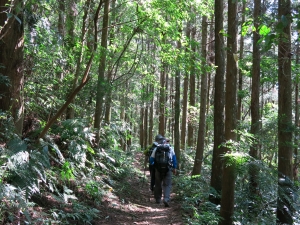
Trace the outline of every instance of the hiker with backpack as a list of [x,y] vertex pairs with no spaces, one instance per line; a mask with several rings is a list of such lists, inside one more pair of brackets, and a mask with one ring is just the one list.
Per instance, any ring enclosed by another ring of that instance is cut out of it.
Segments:
[[155,170],[155,181],[154,196],[157,204],[161,202],[162,193],[163,195],[163,202],[166,207],[169,207],[170,195],[172,184],[172,173],[176,174],[177,163],[176,156],[173,148],[166,141],[166,137],[160,136],[158,142],[158,146],[154,148],[154,149],[150,157],[150,165],[154,166]]
[[163,136],[159,134],[155,136],[155,142],[153,142],[153,144],[149,147],[148,148],[146,152],[145,153],[145,154],[148,158],[149,165],[150,179],[150,189],[152,192],[152,193],[154,192],[155,180],[155,169],[154,165],[151,165],[150,160],[150,158],[154,149],[159,145],[158,142],[159,140],[163,138]]

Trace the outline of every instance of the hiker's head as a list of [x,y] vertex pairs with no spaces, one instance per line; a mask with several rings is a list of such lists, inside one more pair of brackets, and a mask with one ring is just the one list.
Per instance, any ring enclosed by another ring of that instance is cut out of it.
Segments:
[[166,138],[166,143],[169,144],[170,143],[170,139],[168,138]]
[[159,134],[155,136],[155,142],[159,142],[162,138],[163,139],[165,138],[160,134]]

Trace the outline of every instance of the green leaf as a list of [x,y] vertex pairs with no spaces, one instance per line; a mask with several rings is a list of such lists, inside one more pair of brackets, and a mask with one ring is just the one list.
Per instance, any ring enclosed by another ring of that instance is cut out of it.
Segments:
[[15,19],[21,24],[22,24],[22,21],[15,15],[14,14]]
[[7,13],[7,17],[8,19],[14,16],[12,13]]
[[271,30],[270,28],[265,25],[262,25],[259,29],[259,34],[265,36],[269,34]]

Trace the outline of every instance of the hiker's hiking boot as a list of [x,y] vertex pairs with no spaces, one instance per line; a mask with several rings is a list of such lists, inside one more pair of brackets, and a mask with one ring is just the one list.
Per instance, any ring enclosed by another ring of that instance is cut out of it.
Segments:
[[170,205],[169,206],[169,201],[164,200],[163,202],[165,206],[165,207],[169,207]]
[[156,199],[156,203],[159,204],[161,203],[161,200],[160,199]]

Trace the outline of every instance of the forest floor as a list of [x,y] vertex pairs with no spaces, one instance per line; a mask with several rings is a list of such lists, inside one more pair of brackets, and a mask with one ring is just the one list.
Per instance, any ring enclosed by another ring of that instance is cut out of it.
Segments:
[[[149,188],[150,186],[150,175],[149,171],[144,169],[143,160],[144,156],[142,152],[136,155],[137,158],[133,165],[141,171],[143,175],[142,178],[138,173],[134,176],[130,176],[127,181],[122,183],[118,190],[122,190],[115,193],[113,190],[104,197],[102,204],[99,209],[101,210],[101,219],[94,223],[96,225],[161,225],[183,225],[180,202],[176,198],[176,193],[171,192],[171,196],[170,207],[165,207],[163,203],[157,204],[152,193]],[[146,179],[144,179],[144,174],[146,175]]]

